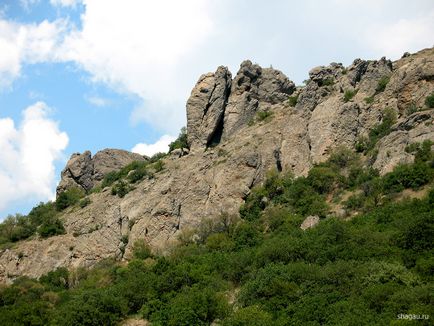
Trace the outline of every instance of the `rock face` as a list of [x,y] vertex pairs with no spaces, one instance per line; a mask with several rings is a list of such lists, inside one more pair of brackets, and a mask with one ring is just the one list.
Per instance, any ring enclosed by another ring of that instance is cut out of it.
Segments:
[[[92,266],[103,258],[129,259],[133,243],[139,239],[144,240],[157,252],[166,253],[183,230],[197,226],[203,219],[215,217],[224,212],[235,214],[253,186],[261,182],[270,169],[292,173],[296,176],[305,175],[314,164],[326,160],[336,147],[344,146],[353,149],[359,138],[368,136],[370,130],[382,122],[384,109],[392,110],[398,118],[390,133],[378,141],[375,149],[378,154],[371,159],[373,165],[382,175],[400,163],[413,162],[414,156],[403,149],[409,144],[429,139],[434,141],[434,109],[427,108],[424,103],[426,97],[434,91],[434,49],[427,49],[393,62],[383,59],[376,61],[355,60],[348,68],[336,63],[311,70],[309,83],[304,87],[296,89],[293,83],[279,71],[271,68],[264,69],[248,61],[242,63],[239,71],[232,81],[228,69],[220,66],[216,72],[204,75],[200,78],[187,103],[188,133],[191,151],[181,150],[174,152],[165,159],[164,169],[153,177],[134,184],[134,189],[123,198],[111,195],[110,187],[89,195],[90,204],[83,208],[73,207],[66,209],[61,217],[67,234],[44,239],[33,239],[19,243],[13,248],[0,251],[0,281],[9,282],[19,275],[37,277],[60,266],[71,268]],[[104,150],[91,157],[90,152],[73,155],[63,172],[58,192],[73,186],[79,186],[87,190],[99,182],[105,174],[142,157],[124,151]],[[289,94],[298,94],[298,100],[294,108],[287,101]],[[271,113],[268,119],[259,119],[257,112]],[[346,91],[353,91],[353,98],[345,98]]]
[[289,98],[287,97],[295,91],[295,85],[281,72],[271,68],[263,68],[249,61],[243,61],[237,74],[233,81],[229,98],[224,117],[223,138],[226,139],[246,125],[254,116],[256,112],[269,110],[271,105],[283,102]]
[[61,175],[61,180],[57,188],[57,194],[73,187],[76,187],[88,191],[98,184],[104,177],[104,176],[110,172],[118,170],[133,161],[142,161],[146,159],[143,156],[123,150],[113,149],[104,149],[104,150],[97,152],[93,158],[90,151],[86,151],[82,154],[76,153],[72,155]]
[[232,77],[227,68],[220,66],[215,73],[209,73],[201,76],[195,87],[193,89],[190,97],[187,102],[187,127],[188,141],[191,149],[193,150],[206,148],[213,140],[219,142],[221,135],[221,127],[227,101],[230,91]]

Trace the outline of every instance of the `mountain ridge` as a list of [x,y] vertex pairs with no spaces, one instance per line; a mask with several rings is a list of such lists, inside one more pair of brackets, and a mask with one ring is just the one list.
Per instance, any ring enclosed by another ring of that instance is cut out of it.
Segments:
[[248,61],[243,62],[235,78],[225,66],[200,77],[187,102],[187,134],[190,150],[175,150],[164,159],[164,168],[134,185],[124,197],[114,196],[108,187],[92,193],[91,189],[101,182],[104,176],[135,160],[146,161],[147,159],[125,153],[126,160],[118,160],[116,154],[112,157],[114,164],[108,164],[109,158],[104,159],[108,167],[93,180],[90,166],[95,166],[89,152],[73,156],[64,171],[58,190],[58,194],[76,186],[88,191],[89,204],[84,207],[68,207],[61,215],[66,234],[43,239],[36,238],[20,242],[14,247],[0,251],[0,282],[9,282],[21,275],[38,277],[58,267],[76,268],[92,266],[104,258],[129,259],[134,242],[142,238],[157,252],[166,253],[177,241],[180,231],[198,226],[203,219],[214,217],[223,213],[236,214],[252,188],[263,181],[268,171],[272,169],[297,176],[305,176],[314,165],[325,161],[335,149],[344,147],[364,153],[365,163],[377,169],[383,176],[397,165],[414,162],[414,154],[405,150],[408,145],[434,139],[434,110],[426,106],[425,98],[434,92],[434,49],[430,48],[411,55],[406,53],[400,60],[392,62],[384,58],[373,61],[357,59],[348,67],[336,63],[312,69],[309,73],[309,81],[305,87],[297,87],[281,72],[272,68],[262,68]]

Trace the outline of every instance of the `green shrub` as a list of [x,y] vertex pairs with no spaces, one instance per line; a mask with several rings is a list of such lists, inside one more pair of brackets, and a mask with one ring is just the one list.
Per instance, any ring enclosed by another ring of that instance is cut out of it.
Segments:
[[161,160],[159,160],[153,164],[153,167],[156,173],[161,172],[164,168],[164,162]]
[[299,95],[294,95],[296,96],[289,96],[288,101],[289,106],[291,107],[295,107],[298,101],[298,99]]
[[80,201],[80,199],[84,197],[85,193],[84,190],[77,188],[71,188],[59,194],[56,200],[56,208],[59,212],[67,208],[76,204]]
[[372,96],[364,98],[365,103],[368,104],[372,104],[374,101],[374,96]]
[[79,202],[79,206],[82,208],[86,207],[87,206],[91,203],[91,201],[89,197],[87,197],[83,199]]
[[112,186],[111,190],[111,194],[114,195],[118,195],[118,197],[123,198],[131,189],[123,180],[117,182]]
[[410,115],[418,111],[418,108],[414,102],[412,103],[407,107],[406,111],[406,115]]
[[65,230],[63,226],[63,224],[57,217],[53,218],[54,219],[44,221],[39,227],[38,229],[38,233],[39,233],[41,237],[46,238],[51,236],[65,234]]
[[147,258],[152,257],[152,254],[150,246],[142,239],[140,239],[135,241],[132,248],[133,256],[134,258],[143,260]]
[[177,139],[169,144],[169,152],[171,152],[176,149],[189,148],[187,133],[187,131],[186,127],[182,127]]
[[434,93],[432,93],[432,94],[426,97],[425,101],[425,105],[429,108],[434,108]]
[[344,102],[348,102],[349,101],[357,94],[358,90],[346,90],[344,94]]
[[259,306],[255,305],[256,306],[251,306],[243,308],[236,310],[231,316],[224,320],[223,326],[266,326],[273,325],[273,320],[272,315],[265,311],[260,308]]
[[386,108],[383,113],[382,122],[370,130],[369,135],[369,140],[367,144],[366,143],[367,151],[368,151],[373,149],[378,141],[379,140],[390,133],[392,125],[396,122],[396,114],[392,109],[388,108]]
[[384,91],[386,87],[390,80],[390,77],[388,76],[383,76],[378,82],[376,89],[376,92],[379,93]]
[[273,114],[271,111],[258,111],[256,114],[257,121],[269,121],[271,118]]
[[321,81],[320,80],[319,86],[331,86],[333,85],[335,81],[333,77],[329,77],[325,79]]
[[401,165],[396,167],[393,171],[389,173],[384,176],[384,189],[390,192],[398,192],[404,189],[408,188],[417,189],[431,181],[433,177],[433,172],[426,164],[422,163],[417,163],[410,165]]
[[104,188],[110,186],[120,178],[119,173],[116,171],[112,171],[105,175],[105,176],[102,182],[101,187]]
[[230,239],[228,235],[223,233],[214,233],[216,234],[212,234],[207,238],[206,242],[206,246],[209,250],[214,251],[231,251],[235,246],[234,242]]
[[165,158],[166,156],[167,158],[167,153],[164,153],[160,152],[155,154],[149,159],[149,163],[154,163]]

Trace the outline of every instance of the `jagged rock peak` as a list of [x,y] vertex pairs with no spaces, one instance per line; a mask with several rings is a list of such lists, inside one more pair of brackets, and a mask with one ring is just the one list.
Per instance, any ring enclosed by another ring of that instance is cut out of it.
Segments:
[[227,138],[236,132],[250,121],[257,111],[267,111],[270,106],[287,100],[289,95],[295,91],[295,84],[286,77],[281,71],[271,68],[263,68],[247,60],[241,63],[239,71],[232,81],[230,72],[226,67],[220,66],[215,73],[209,73],[201,76],[192,91],[187,103],[187,131],[189,144],[193,151],[199,149],[204,149],[213,144],[219,143],[222,137]]
[[219,138],[219,127],[222,123],[226,104],[230,91],[232,77],[227,67],[219,66],[215,73],[209,73],[201,76],[193,89],[190,97],[187,102],[187,127],[188,141],[191,149],[194,150],[198,148],[206,148],[214,138]]
[[146,159],[141,155],[123,150],[115,149],[105,149],[98,152],[92,157],[91,152],[86,150],[83,154],[77,153],[72,154],[70,159],[61,174],[61,180],[57,188],[57,195],[66,190],[75,187],[88,191],[98,184],[104,177],[107,173],[120,169],[133,161],[142,161]]

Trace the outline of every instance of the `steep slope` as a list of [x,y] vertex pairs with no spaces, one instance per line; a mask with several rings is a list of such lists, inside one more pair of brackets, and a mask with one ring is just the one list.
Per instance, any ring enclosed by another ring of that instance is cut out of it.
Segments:
[[[60,266],[70,267],[91,266],[103,258],[114,257],[121,259],[130,257],[132,244],[138,239],[144,239],[157,252],[167,252],[181,230],[196,226],[204,218],[217,216],[223,212],[235,214],[253,186],[261,182],[269,169],[292,173],[297,176],[305,175],[313,165],[326,160],[335,148],[342,146],[366,152],[366,162],[384,174],[400,163],[413,162],[414,156],[404,150],[407,145],[429,139],[434,140],[434,110],[426,107],[424,99],[434,91],[434,49],[427,49],[393,62],[383,58],[377,61],[356,60],[348,67],[333,63],[326,67],[317,67],[310,71],[307,86],[298,88],[280,71],[270,68],[262,68],[248,61],[242,63],[239,71],[233,80],[227,68],[219,67],[216,72],[201,76],[187,103],[187,126],[190,152],[176,151],[165,159],[165,167],[152,178],[141,181],[123,199],[112,195],[109,187],[89,195],[90,204],[83,208],[71,206],[62,217],[67,234],[44,239],[33,239],[19,243],[13,248],[0,252],[0,281],[7,282],[20,275],[39,276]],[[68,183],[64,172],[59,192],[75,184]],[[88,173],[88,161],[84,160],[79,170],[93,176],[95,169]],[[94,185],[93,181],[82,188],[88,190]],[[98,174],[98,181],[108,171]]]

